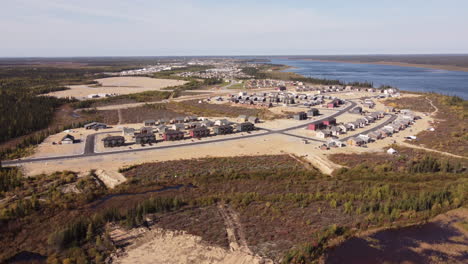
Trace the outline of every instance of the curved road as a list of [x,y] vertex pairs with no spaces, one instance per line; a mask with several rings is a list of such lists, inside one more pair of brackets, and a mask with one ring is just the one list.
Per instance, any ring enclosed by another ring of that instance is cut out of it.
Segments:
[[99,134],[116,132],[114,131],[109,131],[88,135],[86,139],[84,153],[79,155],[68,155],[52,157],[36,158],[20,160],[3,161],[1,165],[10,166],[19,165],[25,163],[58,160],[62,160],[74,158],[98,156],[103,156],[134,152],[138,152],[159,149],[166,149],[205,144],[230,141],[247,138],[251,138],[274,134],[281,134],[311,140],[322,142],[321,140],[308,138],[287,133],[286,132],[306,127],[310,124],[313,123],[338,116],[356,106],[356,103],[352,101],[348,101],[349,105],[339,110],[338,112],[316,120],[291,127],[283,129],[277,130],[261,129],[267,131],[266,133],[256,134],[250,134],[245,136],[241,136],[229,138],[223,138],[207,141],[192,142],[174,145],[162,146],[157,146],[138,149],[131,149],[100,153],[94,152],[95,135]]

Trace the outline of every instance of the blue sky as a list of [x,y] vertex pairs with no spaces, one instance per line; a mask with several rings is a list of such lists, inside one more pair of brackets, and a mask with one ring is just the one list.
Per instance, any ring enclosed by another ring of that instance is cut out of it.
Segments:
[[464,0],[378,0],[335,0],[321,1],[309,0],[269,1],[175,0],[10,0],[3,3],[0,12],[0,57],[33,56],[154,56],[177,55],[223,55],[370,54],[438,53],[468,53],[468,1]]

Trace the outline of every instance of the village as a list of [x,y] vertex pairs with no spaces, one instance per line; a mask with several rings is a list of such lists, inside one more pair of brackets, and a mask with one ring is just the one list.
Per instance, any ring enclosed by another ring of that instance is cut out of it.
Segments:
[[[301,83],[286,83],[287,86],[277,86],[272,88],[258,89],[215,91],[198,100],[200,104],[211,104],[260,109],[266,109],[277,115],[277,118],[264,120],[257,116],[240,115],[236,117],[213,117],[188,115],[171,118],[161,118],[147,119],[140,123],[120,124],[107,124],[95,122],[84,125],[84,127],[66,131],[52,136],[41,145],[33,158],[46,158],[52,156],[94,155],[148,150],[165,152],[168,148],[181,149],[193,145],[216,145],[222,142],[240,142],[244,140],[261,140],[261,138],[276,135],[287,136],[298,141],[307,152],[324,153],[331,149],[349,149],[353,152],[355,148],[373,149],[372,145],[387,138],[392,139],[394,134],[409,129],[411,133],[405,136],[403,140],[415,140],[411,128],[421,117],[418,113],[403,109],[395,109],[381,103],[385,98],[402,96],[393,89],[380,90],[356,88],[349,86],[328,86],[326,93],[323,85],[312,91],[301,91]],[[192,97],[188,96],[184,100],[188,100]],[[397,141],[391,139],[391,144]]]

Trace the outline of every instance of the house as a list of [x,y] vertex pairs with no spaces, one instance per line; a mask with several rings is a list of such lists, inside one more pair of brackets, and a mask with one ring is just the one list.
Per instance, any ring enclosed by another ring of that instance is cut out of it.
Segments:
[[115,147],[124,145],[125,141],[125,138],[122,136],[108,136],[102,139],[105,148],[106,147]]
[[307,114],[304,112],[300,112],[296,114],[292,117],[296,120],[306,120],[307,118]]
[[213,128],[213,132],[217,135],[221,135],[234,133],[233,132],[233,127],[230,125],[222,125],[218,126],[214,126]]
[[358,126],[363,127],[365,126],[369,123],[367,119],[361,118],[357,119],[356,122],[360,125]]
[[391,132],[393,135],[394,129],[391,125],[387,125],[382,128]]
[[61,139],[60,143],[63,144],[73,144],[75,142],[75,138],[72,135],[68,134],[66,135]]
[[316,131],[316,136],[320,138],[324,138],[329,137],[332,135],[330,130],[321,130],[317,132]]
[[187,116],[184,118],[184,122],[189,122],[196,121],[199,119],[195,116]]
[[353,146],[361,146],[365,144],[366,142],[362,139],[358,137],[354,137],[354,138],[349,139],[347,142],[348,145]]
[[193,138],[199,138],[209,136],[210,132],[210,130],[208,128],[204,127],[196,127],[198,128],[194,128],[190,130],[189,129],[190,136]]
[[366,135],[361,134],[357,137],[360,138],[366,142],[367,143],[369,143],[371,139],[370,138],[370,137]]
[[346,133],[348,130],[349,129],[345,126],[347,125],[341,124],[337,126],[341,129],[341,133]]
[[280,86],[275,90],[280,91],[286,91],[286,87],[284,86]]
[[214,123],[215,126],[217,126],[230,125],[231,122],[225,119],[218,119],[220,120],[216,120]]
[[336,125],[336,119],[334,118],[328,118],[324,120],[323,123],[324,125],[329,126]]
[[156,139],[154,134],[152,133],[145,133],[147,134],[140,133],[135,135],[135,140],[136,144],[141,144],[152,143],[156,142]]
[[382,139],[383,138],[388,137],[392,135],[393,134],[392,131],[384,128],[379,130],[378,129],[377,133],[380,133]]
[[326,126],[322,124],[324,123],[319,122],[316,122],[309,124],[307,127],[308,130],[312,130],[315,131],[321,129],[325,127]]
[[337,126],[332,126],[330,129],[331,135],[333,136],[337,136],[341,134],[341,128]]
[[239,115],[237,119],[237,122],[244,122],[248,121],[248,117],[245,115]]
[[369,124],[374,122],[376,120],[371,116],[366,116],[362,118],[368,121],[366,122]]
[[200,127],[205,127],[199,122],[190,122],[186,124],[185,127],[186,129],[190,129]]
[[122,130],[122,136],[129,136],[133,137],[135,133],[135,129],[133,128],[123,127]]
[[349,131],[353,130],[357,127],[356,126],[353,122],[348,123],[344,124],[345,128],[346,128],[346,132]]
[[184,138],[184,133],[182,131],[172,130],[167,130],[167,131],[163,133],[163,140],[165,141],[169,141],[180,140]]
[[368,137],[374,141],[381,139],[381,134],[377,132],[371,132],[367,134]]
[[182,123],[176,123],[172,125],[171,128],[173,130],[181,130],[185,129],[185,125]]
[[212,127],[214,124],[214,122],[207,119],[206,119],[201,122],[201,126],[210,127]]
[[332,139],[333,140],[329,140],[327,143],[328,146],[331,147],[343,147],[344,144],[341,141]]
[[260,121],[259,118],[254,116],[249,116],[247,121],[254,124],[257,123],[261,122]]
[[378,118],[381,118],[385,117],[385,112],[381,111],[376,111],[378,112],[374,112],[376,113]]
[[237,131],[242,132],[246,132],[254,130],[255,128],[254,124],[250,122],[243,122],[245,123],[241,123],[237,125]]
[[393,123],[395,124],[390,124],[390,127],[393,129],[393,133],[396,133],[401,130],[403,129],[405,129],[400,126],[400,125]]
[[153,134],[153,129],[150,127],[142,127],[139,129],[139,133],[142,134]]
[[86,129],[93,129],[97,130],[99,129],[103,129],[107,128],[107,125],[103,123],[96,122],[92,122],[92,123],[85,124],[84,127]]
[[350,112],[350,113],[357,114],[361,114],[362,112],[362,107],[358,107],[360,106],[353,108]]
[[168,129],[169,131],[169,127],[165,125],[160,125],[157,127],[157,131],[160,133],[163,133],[167,131]]
[[368,115],[374,119],[374,121],[380,118],[380,116],[378,112],[373,112]]
[[170,122],[170,120],[166,119],[162,119],[158,120],[158,123],[161,124],[169,124]]
[[333,108],[337,107],[342,104],[342,101],[338,99],[333,99],[332,101],[327,104],[327,108]]
[[318,116],[320,114],[318,109],[316,108],[312,108],[308,110],[307,115],[310,116]]
[[142,123],[144,123],[144,126],[155,126],[156,122],[155,120],[151,119],[150,120],[146,120]]
[[177,117],[172,120],[173,122],[171,123],[184,123],[185,122],[185,118],[183,117]]

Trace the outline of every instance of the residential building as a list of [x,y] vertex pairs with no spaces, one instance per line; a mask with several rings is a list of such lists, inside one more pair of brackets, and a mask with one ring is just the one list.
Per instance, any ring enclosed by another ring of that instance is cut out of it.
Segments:
[[60,142],[62,143],[60,144],[73,144],[75,142],[75,138],[72,135],[68,134],[66,135],[62,138]]
[[214,134],[220,135],[229,134],[233,133],[233,127],[230,125],[221,125],[219,126],[214,126],[213,129]]
[[198,127],[196,128],[190,129],[189,132],[191,137],[196,138],[206,137],[209,136],[210,132],[211,131],[207,128],[205,127]]
[[246,132],[254,130],[255,128],[254,124],[250,122],[243,122],[245,123],[241,123],[237,125],[237,131],[242,132]]
[[163,133],[163,139],[164,141],[168,141],[179,140],[184,139],[184,133],[182,131],[172,130],[167,130],[167,131]]
[[142,123],[144,123],[144,126],[155,126],[156,122],[155,120],[151,119],[150,120],[146,120]]
[[122,136],[108,136],[102,139],[105,148],[106,147],[116,147],[124,145],[125,141],[125,138]]
[[293,116],[295,120],[306,120],[307,118],[307,114],[304,112],[300,112],[298,113]]

